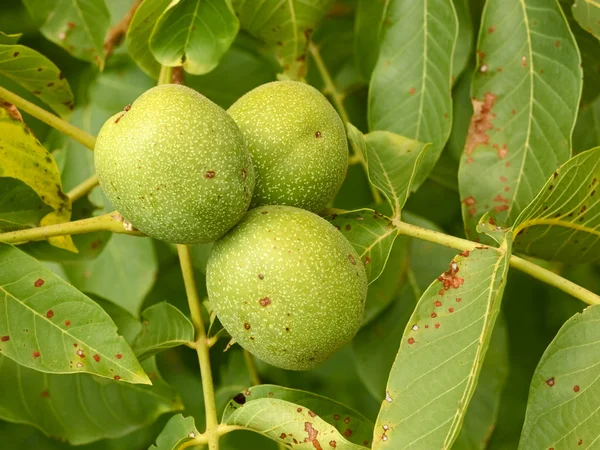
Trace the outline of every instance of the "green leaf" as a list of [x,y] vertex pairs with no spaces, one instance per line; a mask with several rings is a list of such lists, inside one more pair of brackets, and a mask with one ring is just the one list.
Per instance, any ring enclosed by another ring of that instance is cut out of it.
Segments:
[[600,40],[600,4],[595,0],[575,0],[572,6],[572,11],[573,15],[580,25],[584,29]]
[[542,448],[593,448],[598,438],[598,429],[596,425],[600,414],[600,389],[597,381],[600,376],[600,366],[597,361],[600,348],[600,329],[598,325],[600,318],[600,306],[592,306],[568,320],[560,330],[541,358],[531,382],[526,416],[520,443],[519,449]]
[[155,79],[158,78],[160,71],[160,64],[155,58],[151,51],[149,42],[155,25],[158,19],[169,5],[172,0],[144,0],[136,11],[129,26],[126,36],[126,42],[128,51],[131,57],[143,71]]
[[0,273],[0,309],[6,312],[0,318],[0,350],[3,355],[26,367],[42,372],[59,374],[78,373],[89,373],[112,379],[116,377],[125,382],[147,384],[151,383],[135,358],[134,354],[123,338],[117,335],[115,325],[108,315],[94,302],[60,278],[33,258],[10,245],[0,244],[0,258],[2,269]]
[[581,106],[574,131],[573,136],[573,152],[578,153],[599,146],[600,146],[600,95],[592,103]]
[[386,391],[376,424],[373,449],[394,448],[403,448],[415,445],[421,448],[449,448],[457,437],[470,400],[473,395],[499,310],[509,264],[510,252],[510,240],[499,249],[481,247],[469,252],[464,252],[453,259],[448,270],[432,283],[422,296],[406,327],[398,353],[390,374]]
[[0,73],[18,83],[49,106],[63,118],[68,118],[74,106],[73,94],[67,81],[58,67],[44,55],[26,46],[13,44],[14,45],[0,45]]
[[155,444],[151,446],[149,450],[176,450],[183,444],[187,443],[193,440],[195,436],[200,434],[195,425],[194,417],[185,417],[179,413],[178,415],[172,416],[168,423],[157,438]]
[[384,21],[390,4],[390,0],[379,1],[367,0],[358,0],[355,23],[354,43],[355,57],[358,68],[362,76],[365,80],[369,80],[376,64],[379,52],[379,47],[384,26]]
[[148,308],[142,313],[143,323],[143,327],[132,346],[138,359],[144,359],[157,353],[165,349],[194,342],[194,328],[190,320],[177,308],[165,302],[161,302]]
[[347,124],[348,130],[348,137],[355,151],[361,153],[367,165],[369,179],[372,185],[381,190],[392,207],[393,215],[399,217],[402,208],[406,202],[411,191],[415,190],[417,179],[421,178],[425,156],[429,152],[431,145],[418,142],[390,132],[382,131],[375,131],[364,135],[355,127],[351,124]]
[[600,261],[600,189],[600,146],[574,157],[557,170],[550,178],[535,199],[521,214],[514,225],[515,249],[531,255],[546,259],[575,263],[596,262]]
[[503,390],[508,374],[509,363],[508,358],[508,346],[506,328],[501,316],[499,316],[493,332],[488,350],[486,354],[477,385],[469,406],[459,436],[451,449],[456,450],[485,450],[494,431],[497,420]]
[[176,66],[183,66],[186,72],[199,75],[209,72],[215,68],[223,55],[231,45],[239,29],[239,22],[233,10],[229,0],[176,0],[170,4],[160,17],[157,22],[150,38],[149,46],[157,61],[163,65],[171,67]]
[[12,422],[29,424],[39,429],[49,436],[67,441],[74,445],[80,445],[107,438],[119,438],[154,422],[161,414],[182,409],[182,404],[175,391],[160,378],[153,360],[146,361],[142,367],[152,375],[153,386],[140,386],[101,379],[87,374],[78,374],[70,376],[43,373],[20,366],[4,356],[0,355],[0,377],[3,381],[0,385],[0,393],[2,400],[0,407],[0,418]]
[[285,2],[278,0],[263,0],[258,5],[255,1],[241,0],[232,0],[242,28],[274,48],[285,75],[290,78],[296,80],[303,79],[306,74],[306,57],[311,33],[323,18],[333,4],[334,0],[289,0]]
[[[501,223],[512,225],[521,212],[533,199],[548,177],[558,166],[570,157],[571,137],[581,93],[581,62],[575,41],[557,1],[542,0],[490,0],[484,9],[478,43],[478,62],[472,85],[472,94],[474,111],[459,171],[459,180],[464,221],[468,238],[476,238],[475,226],[484,213],[494,211]],[[555,113],[558,107],[561,114]]]
[[14,230],[39,226],[41,219],[53,210],[49,205],[45,204],[34,190],[22,181],[15,178],[7,177],[2,177],[0,180],[0,191],[2,194],[0,197],[0,232],[4,232]]
[[268,437],[296,449],[324,448],[328,445],[333,448],[358,450],[366,448],[362,444],[371,439],[373,424],[359,413],[332,400],[312,393],[271,385],[259,385],[251,388],[237,395],[227,406],[223,415],[222,422],[231,425],[239,425],[251,429]]
[[22,35],[22,33],[14,34],[7,34],[3,32],[0,32],[0,44],[3,45],[12,45],[16,44]]
[[324,218],[341,231],[354,247],[364,264],[369,283],[375,281],[382,273],[397,235],[397,231],[390,219],[377,212],[370,209],[360,209],[362,210],[327,214]]
[[[23,122],[19,112],[14,106],[2,105],[0,109],[0,143],[0,177],[11,177],[21,180],[34,190],[46,204],[50,206],[53,210],[40,221],[42,226],[68,222],[71,216],[71,200],[63,193],[57,165],[51,155],[33,135],[31,131]],[[53,245],[73,252],[77,251],[69,235],[49,238],[49,242]]]
[[79,261],[75,263],[65,262],[63,266],[70,281],[74,286],[82,291],[97,294],[121,306],[134,315],[138,317],[143,300],[152,287],[157,269],[157,261],[154,252],[151,239],[115,234],[111,238],[104,250],[96,259]]
[[105,56],[104,49],[104,40],[110,24],[110,14],[103,0],[71,0],[67,1],[43,0],[21,0],[36,23],[40,26],[40,30],[45,37],[63,48],[75,57],[87,61],[92,62],[103,69]]
[[451,0],[431,0],[424,2],[416,2],[409,0],[392,0],[389,5],[384,21],[380,54],[371,78],[368,105],[369,131],[384,130],[424,143],[432,143],[432,148],[424,157],[422,170],[414,183],[417,187],[424,181],[436,162],[449,135],[452,119],[451,83],[453,54],[458,32],[456,13]]
[[452,0],[457,15],[458,25],[458,34],[452,62],[452,70],[453,84],[465,69],[473,51],[474,31],[470,2],[469,0]]

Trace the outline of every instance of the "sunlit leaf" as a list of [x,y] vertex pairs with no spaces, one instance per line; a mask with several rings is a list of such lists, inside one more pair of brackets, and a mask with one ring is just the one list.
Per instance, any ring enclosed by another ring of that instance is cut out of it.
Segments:
[[7,177],[0,177],[0,232],[15,230],[39,226],[40,220],[45,216],[52,211],[52,208],[41,200],[38,194],[30,187],[22,181],[15,178]]
[[222,422],[231,425],[240,425],[253,430],[295,449],[313,449],[330,447],[345,450],[355,450],[364,449],[363,445],[368,445],[374,424],[360,414],[332,400],[312,393],[270,385],[262,385],[253,387],[238,395],[229,403],[224,412]]
[[97,294],[121,306],[134,315],[139,315],[142,302],[154,283],[157,270],[157,261],[150,238],[139,238],[130,236],[115,234],[111,238],[101,254],[95,259],[70,263],[64,262],[64,269],[71,283],[77,288],[83,291]]
[[303,79],[306,73],[306,57],[311,33],[333,4],[334,0],[289,0],[285,2],[278,0],[265,0],[258,3],[251,0],[233,0],[233,5],[240,21],[240,26],[254,36],[262,40],[274,48],[285,75],[292,79]]
[[0,45],[0,73],[18,83],[49,106],[63,118],[68,118],[73,110],[73,95],[67,81],[58,67],[44,55],[32,49],[22,45],[12,44],[14,45]]
[[369,181],[377,188],[382,191],[392,207],[394,215],[399,216],[400,212],[412,190],[416,189],[416,184],[423,172],[423,164],[431,148],[430,144],[424,144],[390,132],[382,131],[375,131],[364,135],[351,124],[348,124],[348,136],[351,143],[356,152],[360,152],[365,160],[368,168]]
[[600,260],[600,147],[578,154],[567,162],[552,175],[533,202],[524,210],[515,223],[515,249],[537,257],[566,262],[596,262]]
[[0,309],[6,312],[0,316],[0,347],[1,353],[19,364],[38,371],[57,374],[80,373],[90,373],[103,377],[133,383],[149,384],[149,380],[137,361],[133,352],[122,337],[118,336],[115,324],[97,304],[68,284],[36,260],[11,245],[0,244]]
[[200,434],[195,425],[194,417],[185,417],[179,414],[172,417],[157,438],[155,444],[151,446],[149,450],[176,450],[183,444],[187,443],[193,440],[195,436]]
[[397,231],[390,219],[375,211],[368,209],[328,214],[323,217],[341,231],[354,247],[364,264],[369,283],[375,281],[381,274],[384,269],[392,247],[397,235]]
[[373,449],[402,448],[417,444],[421,448],[449,448],[457,437],[470,400],[473,395],[499,310],[510,258],[510,241],[507,240],[501,250],[483,247],[456,256],[450,264],[448,270],[432,283],[422,296],[405,329],[397,356],[389,376],[386,392],[376,424]]
[[156,353],[165,349],[189,343],[194,341],[194,329],[190,320],[177,308],[165,302],[161,302],[148,308],[142,313],[143,326],[132,347],[139,359],[144,359]]
[[511,225],[558,166],[570,157],[571,135],[577,113],[581,90],[581,62],[574,38],[557,2],[542,0],[491,0],[486,3],[479,36],[477,69],[473,79],[472,92],[474,110],[459,173],[459,182],[467,234],[471,239],[477,236],[475,228],[482,215],[489,211],[494,212],[500,222]]
[[144,0],[135,12],[127,32],[126,38],[127,48],[131,57],[141,69],[149,75],[156,79],[158,78],[160,70],[160,64],[151,52],[149,43],[151,34],[158,19],[169,5],[172,0]]
[[104,40],[110,24],[110,16],[104,0],[22,0],[32,18],[40,26],[40,30],[45,37],[63,48],[77,58],[94,63],[102,69],[104,65],[105,54],[104,49]]
[[456,14],[451,0],[434,0],[419,2],[408,0],[392,0],[388,6],[381,35],[381,49],[370,83],[368,114],[370,131],[385,130],[424,143],[432,143],[432,147],[423,160],[423,169],[415,180],[415,186],[419,186],[425,179],[437,160],[449,135],[452,119],[451,83],[452,75],[452,58],[458,31]]
[[149,43],[150,49],[159,63],[169,67],[183,66],[186,72],[199,75],[209,72],[216,67],[223,55],[231,45],[239,29],[239,22],[234,12],[229,0],[177,0],[172,2],[159,18],[152,32]]
[[600,306],[588,307],[582,314],[577,314],[564,324],[540,360],[531,383],[526,417],[519,448],[524,450],[532,448],[593,448],[599,437],[599,430],[596,425],[600,417],[600,386],[597,382],[600,377],[600,367],[598,355],[600,354],[600,329],[598,325],[600,318]]
[[48,374],[20,366],[5,356],[0,355],[0,395],[2,399],[0,406],[0,418],[13,422],[29,424],[41,430],[47,435],[79,445],[103,439],[120,437],[135,431],[155,421],[161,414],[182,409],[182,405],[175,391],[160,378],[153,360],[144,361],[143,368],[152,375],[153,386],[142,386],[101,379],[87,374],[65,375]]
[[[59,223],[68,222],[71,216],[71,200],[63,193],[57,166],[53,158],[34,136],[29,128],[24,124],[18,111],[14,106],[0,106],[0,177],[11,177],[21,180],[34,190],[44,202],[54,210],[46,215],[40,222],[41,226]],[[52,245],[72,251],[77,251],[69,235],[50,238],[49,241]]]
[[600,40],[600,3],[596,0],[575,0],[572,6],[572,11],[575,18],[579,23],[581,27],[593,35]]

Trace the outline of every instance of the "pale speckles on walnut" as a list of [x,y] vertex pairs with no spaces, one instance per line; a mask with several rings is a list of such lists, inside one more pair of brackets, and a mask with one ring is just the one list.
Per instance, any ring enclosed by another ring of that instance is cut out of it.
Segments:
[[[336,350],[351,339],[359,328],[362,319],[367,288],[367,280],[362,262],[351,245],[344,236],[325,220],[307,211],[287,206],[266,206],[249,211],[234,229],[214,245],[207,267],[207,286],[210,300],[221,322],[238,343],[261,359],[279,367],[297,370],[308,369],[325,360]],[[251,334],[243,328],[245,323],[251,323]],[[347,256],[352,254],[355,265]]]
[[[122,215],[138,229],[151,236],[168,242],[189,244],[214,241],[234,226],[247,209],[254,186],[254,172],[244,139],[235,123],[224,110],[192,89],[178,85],[161,85],[147,91],[134,102],[126,113],[120,112],[105,123],[98,136],[94,157],[100,184],[109,199]],[[119,123],[115,123],[116,117],[120,117]]]
[[256,186],[252,201],[252,206],[274,204],[295,206],[315,212],[322,209],[334,198],[346,175],[348,154],[348,149],[344,125],[336,111],[321,93],[308,84],[291,81],[280,81],[265,84],[251,91],[238,100],[228,111],[239,126],[247,141],[256,172]]

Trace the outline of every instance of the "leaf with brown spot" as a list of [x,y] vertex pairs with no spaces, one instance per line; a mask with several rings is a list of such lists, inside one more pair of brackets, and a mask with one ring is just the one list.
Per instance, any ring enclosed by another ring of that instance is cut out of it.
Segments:
[[[44,203],[51,207],[52,211],[44,216],[40,222],[42,226],[68,222],[71,216],[71,200],[63,193],[61,185],[61,179],[57,165],[52,156],[33,135],[30,129],[20,120],[13,118],[10,113],[4,105],[0,105],[0,177],[10,177],[20,180],[33,189]],[[78,252],[70,236],[49,237],[48,241],[53,245],[73,252]]]
[[[373,423],[357,412],[341,404],[327,398],[308,392],[270,385],[259,385],[249,389],[250,395],[246,394],[246,402],[242,405],[232,400],[223,413],[222,423],[230,425],[240,425],[262,434],[278,442],[288,445],[292,448],[316,450],[320,448],[325,449],[330,441],[336,441],[338,450],[364,450],[363,442],[372,439]],[[349,423],[339,420],[339,417],[348,417]],[[349,429],[353,432],[346,437],[342,434]],[[286,436],[282,438],[282,429]],[[297,443],[293,442],[296,437]]]
[[[533,199],[549,175],[570,156],[571,136],[577,113],[582,85],[581,61],[576,43],[557,1],[537,0],[489,0],[484,8],[477,48],[477,63],[472,83],[471,95],[475,109],[459,170],[460,198],[474,197],[478,203],[473,206],[462,205],[462,210],[467,236],[471,239],[478,237],[476,227],[482,215],[494,210],[501,222],[510,226]],[[508,201],[501,204],[493,201],[499,194]],[[491,242],[488,237],[482,236],[483,242]],[[560,114],[554,113],[560,104]]]
[[155,444],[151,446],[149,450],[174,450],[180,448],[180,446],[191,441],[194,438],[190,435],[198,435],[200,434],[195,425],[195,421],[192,416],[186,417],[180,414],[172,416],[156,439]]

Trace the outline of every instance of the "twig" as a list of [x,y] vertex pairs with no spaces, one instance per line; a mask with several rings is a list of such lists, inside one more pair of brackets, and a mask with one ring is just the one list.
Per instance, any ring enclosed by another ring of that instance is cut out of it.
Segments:
[[136,11],[142,2],[142,0],[135,0],[131,7],[119,23],[109,29],[104,44],[104,51],[107,59],[111,56],[115,48],[121,44],[128,30],[129,26]]

